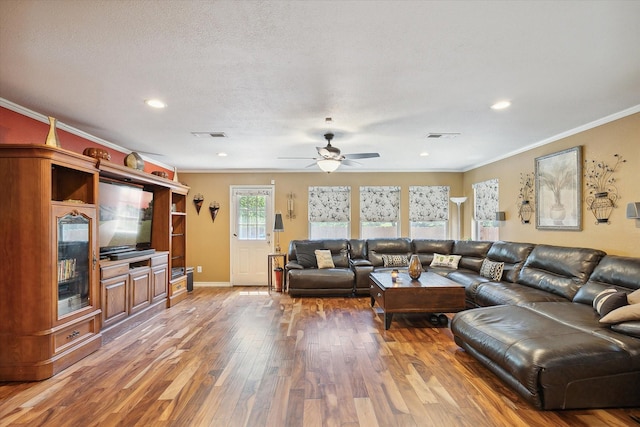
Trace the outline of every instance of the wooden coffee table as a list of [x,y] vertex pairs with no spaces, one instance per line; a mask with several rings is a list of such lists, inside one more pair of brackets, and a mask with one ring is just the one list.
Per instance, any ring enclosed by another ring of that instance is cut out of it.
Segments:
[[419,279],[413,281],[407,273],[399,273],[400,280],[393,283],[390,272],[370,273],[370,284],[371,306],[373,307],[376,301],[383,310],[385,329],[389,329],[394,313],[450,313],[465,310],[465,287],[453,281],[437,274],[428,271],[422,273]]

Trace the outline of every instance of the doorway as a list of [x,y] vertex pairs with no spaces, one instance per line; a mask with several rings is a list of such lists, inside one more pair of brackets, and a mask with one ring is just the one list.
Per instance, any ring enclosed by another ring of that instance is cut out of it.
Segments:
[[269,272],[267,255],[273,251],[272,234],[273,222],[273,200],[274,186],[239,186],[230,187],[231,201],[231,222],[230,226],[231,234],[230,250],[231,258],[231,272],[230,279],[232,286],[266,286]]

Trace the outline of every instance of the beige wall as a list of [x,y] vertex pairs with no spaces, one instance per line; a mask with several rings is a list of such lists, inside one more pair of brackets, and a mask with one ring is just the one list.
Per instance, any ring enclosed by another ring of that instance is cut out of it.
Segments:
[[[195,273],[195,282],[229,282],[229,254],[230,226],[229,221],[230,185],[269,185],[274,179],[276,192],[275,209],[285,213],[287,204],[286,196],[290,191],[295,194],[296,219],[284,219],[285,230],[280,236],[281,246],[286,250],[289,240],[307,238],[307,194],[309,186],[347,185],[352,187],[352,236],[357,238],[359,231],[359,199],[357,187],[368,185],[401,185],[401,231],[404,236],[409,235],[407,206],[409,185],[450,185],[452,196],[466,195],[470,198],[463,206],[463,239],[471,236],[472,183],[498,177],[500,188],[500,210],[506,211],[507,219],[500,229],[500,238],[504,240],[599,248],[611,254],[634,256],[640,256],[640,221],[625,219],[626,203],[640,200],[640,113],[630,116],[503,160],[463,173],[372,173],[340,172],[329,174],[319,172],[295,173],[180,173],[180,180],[190,186],[188,209],[188,264],[192,266],[203,265],[203,273]],[[613,211],[609,225],[595,225],[595,218],[583,203],[583,231],[551,231],[535,230],[535,217],[530,225],[521,224],[517,216],[517,203],[520,173],[534,172],[534,158],[578,145],[583,145],[583,159],[610,160],[617,153],[627,160],[615,175],[620,193],[619,207]],[[190,201],[197,192],[205,196],[204,204],[199,216]],[[212,222],[207,206],[214,200],[220,202],[221,208],[215,223]],[[457,223],[455,204],[450,206],[452,227]]]
[[[472,199],[472,183],[494,178],[499,179],[499,209],[506,212],[506,220],[500,228],[500,239],[505,240],[602,249],[609,254],[633,256],[640,256],[640,221],[626,219],[626,207],[629,202],[640,202],[640,113],[632,115],[511,157],[470,171],[464,174],[464,193]],[[614,154],[620,154],[627,162],[620,165],[615,177],[620,197],[617,208],[613,210],[609,224],[595,225],[595,218],[584,202],[584,189],[582,200],[582,231],[536,230],[534,216],[530,224],[520,224],[517,212],[517,205],[520,182],[520,173],[533,173],[535,168],[535,158],[576,146],[582,146],[583,160],[603,160],[611,164]],[[470,218],[473,203],[466,203],[464,218]],[[467,221],[465,228],[465,235],[470,235],[470,226]]]
[[[329,174],[318,172],[303,173],[180,173],[180,181],[191,187],[188,199],[188,246],[187,250],[188,264],[192,266],[203,265],[203,273],[194,273],[194,281],[199,282],[228,282],[230,278],[229,268],[230,264],[229,254],[230,226],[229,210],[231,185],[269,185],[273,179],[275,183],[275,210],[286,214],[288,192],[294,192],[296,219],[290,220],[283,216],[285,232],[279,234],[281,246],[286,252],[289,240],[308,238],[307,203],[308,186],[351,186],[352,222],[351,235],[355,237],[359,235],[359,194],[357,190],[358,186],[378,185],[401,186],[401,231],[404,236],[409,235],[407,206],[408,200],[408,187],[412,185],[450,185],[452,195],[459,195],[462,190],[462,173],[368,173],[340,172]],[[221,208],[214,224],[208,210],[208,204],[215,200],[220,203]],[[192,201],[193,195],[200,193],[206,197],[202,208],[198,216]],[[456,222],[456,211],[452,209],[452,223]]]

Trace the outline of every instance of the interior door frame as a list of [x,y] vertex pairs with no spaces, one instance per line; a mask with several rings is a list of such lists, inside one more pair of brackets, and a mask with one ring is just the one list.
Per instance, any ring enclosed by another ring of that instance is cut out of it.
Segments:
[[[230,277],[230,283],[232,287],[234,283],[234,262],[233,258],[235,251],[234,245],[237,241],[236,220],[237,217],[235,201],[234,200],[235,190],[249,189],[266,190],[270,191],[270,206],[265,207],[268,217],[266,221],[267,227],[266,233],[269,247],[269,253],[273,253],[274,249],[273,228],[275,213],[275,184],[258,184],[254,185],[246,184],[230,184],[229,188],[230,224],[229,245],[230,263],[229,267]],[[267,265],[267,259],[265,256],[264,264]],[[265,284],[267,278],[265,276]]]

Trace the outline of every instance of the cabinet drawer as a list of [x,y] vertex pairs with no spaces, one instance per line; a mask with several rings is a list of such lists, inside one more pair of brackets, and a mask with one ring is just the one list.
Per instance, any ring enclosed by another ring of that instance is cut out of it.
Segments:
[[180,292],[184,290],[186,290],[186,286],[187,282],[185,277],[185,279],[181,279],[176,281],[171,282],[171,291],[172,295]]
[[83,341],[92,336],[96,332],[95,327],[95,318],[91,318],[62,329],[53,335],[54,342],[54,352],[58,353]]
[[151,259],[151,267],[156,266],[164,264],[168,264],[168,254],[161,254],[163,255],[153,256]]
[[115,265],[103,267],[100,268],[101,279],[106,279],[122,275],[125,275],[129,273],[129,263],[123,263]]

